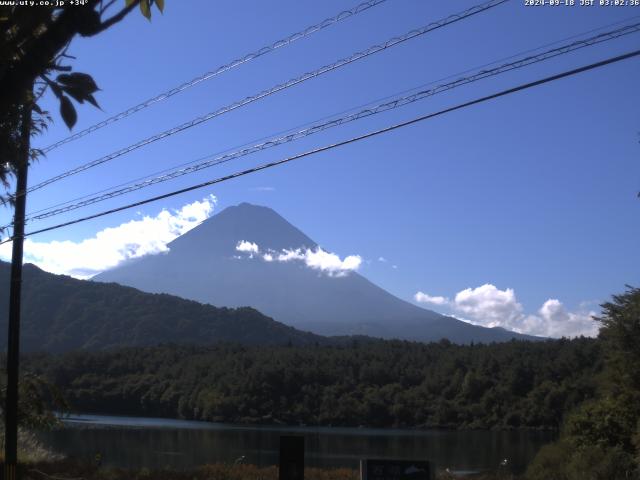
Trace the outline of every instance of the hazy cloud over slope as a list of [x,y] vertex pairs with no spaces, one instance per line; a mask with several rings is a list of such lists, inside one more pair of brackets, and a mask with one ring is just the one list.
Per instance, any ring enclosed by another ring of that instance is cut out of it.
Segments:
[[[155,216],[147,216],[99,231],[94,237],[78,241],[57,241],[41,242],[27,238],[24,245],[24,261],[32,263],[49,272],[59,274],[66,274],[77,278],[86,279],[102,271],[115,266],[126,260],[149,254],[162,253],[168,250],[167,244],[198,225],[212,214],[216,203],[216,197],[212,195],[201,200],[185,205],[181,209],[172,211],[164,209]],[[0,246],[0,259],[11,260],[11,242]]]
[[240,240],[236,246],[237,251],[249,254],[249,258],[254,258],[254,254],[262,252],[261,257],[265,262],[285,262],[298,261],[302,262],[309,268],[321,271],[331,276],[343,276],[352,271],[358,270],[362,262],[362,258],[358,255],[350,255],[342,259],[337,254],[325,251],[320,247],[312,249],[307,248],[285,249],[278,251],[270,249],[262,250],[256,243],[245,240]]

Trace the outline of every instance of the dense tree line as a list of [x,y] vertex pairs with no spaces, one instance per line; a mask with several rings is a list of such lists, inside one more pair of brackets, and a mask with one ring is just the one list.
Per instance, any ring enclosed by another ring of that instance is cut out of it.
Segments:
[[582,404],[567,416],[562,429],[559,442],[543,447],[528,470],[527,477],[532,480],[573,480],[592,479],[597,480],[640,479],[640,288],[630,288],[623,294],[614,296],[613,301],[604,304],[599,337],[604,360],[604,367],[600,377],[596,397]]
[[477,428],[558,428],[565,412],[594,396],[597,375],[602,365],[600,345],[595,339],[581,339],[534,342],[515,341],[498,344],[454,345],[447,341],[429,344],[396,341],[354,342],[343,346],[318,345],[282,347],[225,345],[206,347],[166,345],[157,347],[129,348],[98,352],[78,352],[59,355],[32,355],[27,362],[27,368],[40,374],[59,387],[75,411],[172,417],[213,421],[347,426]]

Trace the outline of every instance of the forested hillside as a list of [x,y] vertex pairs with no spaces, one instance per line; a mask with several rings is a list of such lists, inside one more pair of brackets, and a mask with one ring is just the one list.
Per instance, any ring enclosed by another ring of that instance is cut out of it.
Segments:
[[61,388],[75,411],[173,417],[214,421],[327,425],[474,428],[558,428],[566,411],[594,396],[596,377],[601,368],[600,344],[595,339],[582,339],[540,342],[514,341],[500,344],[459,346],[446,341],[428,344],[393,341],[381,341],[364,344],[353,341],[349,346],[253,347],[226,345],[207,347],[166,346],[147,348],[132,348],[94,353],[78,352],[55,356],[47,355],[31,356],[26,368],[42,373]]
[[[147,346],[170,342],[206,345],[221,341],[249,344],[284,345],[288,343],[303,344],[328,341],[326,338],[300,331],[273,320],[252,308],[219,308],[165,294],[151,294],[115,284],[96,283],[48,273],[32,265],[25,265],[24,271],[21,334],[23,351],[45,351],[58,352],[79,349],[94,350],[126,346]],[[6,345],[8,295],[1,295],[0,303],[0,342]],[[9,264],[0,261],[0,291],[8,291]]]

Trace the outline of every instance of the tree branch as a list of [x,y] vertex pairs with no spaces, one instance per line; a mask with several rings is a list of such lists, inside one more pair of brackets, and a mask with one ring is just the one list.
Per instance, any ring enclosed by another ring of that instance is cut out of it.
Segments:
[[138,6],[140,0],[135,0],[133,3],[123,9],[118,13],[114,15],[107,20],[103,21],[100,26],[91,36],[101,32],[109,28],[124,19],[132,10]]
[[93,36],[109,28],[119,22],[139,4],[140,0],[135,1],[105,21],[94,23],[98,14],[94,9],[98,4],[98,0],[93,0],[84,8],[66,7],[54,23],[50,25],[44,33],[32,42],[29,49],[17,64],[9,66],[0,79],[0,111],[7,109],[16,98],[20,98],[21,92],[39,75],[43,73],[43,68],[47,66],[75,35]]
[[110,0],[106,5],[102,5],[103,2],[101,2],[101,7],[100,14],[102,15],[108,9],[117,1],[115,0]]

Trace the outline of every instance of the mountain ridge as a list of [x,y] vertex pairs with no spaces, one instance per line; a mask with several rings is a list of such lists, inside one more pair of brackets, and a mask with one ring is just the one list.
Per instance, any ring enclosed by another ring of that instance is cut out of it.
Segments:
[[512,338],[529,339],[537,338],[502,330],[480,327],[424,309],[394,296],[356,272],[341,276],[331,276],[310,268],[301,261],[266,261],[257,255],[238,255],[236,248],[241,241],[253,242],[263,251],[318,249],[318,244],[269,207],[242,203],[223,210],[168,244],[168,252],[161,255],[149,255],[94,276],[93,281],[118,283],[154,293],[167,293],[213,305],[234,307],[251,306],[284,324],[325,336],[357,334],[383,338],[424,341],[439,341],[442,337],[458,343],[504,341]]

